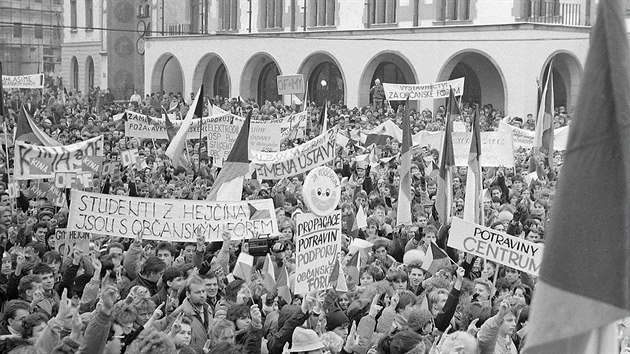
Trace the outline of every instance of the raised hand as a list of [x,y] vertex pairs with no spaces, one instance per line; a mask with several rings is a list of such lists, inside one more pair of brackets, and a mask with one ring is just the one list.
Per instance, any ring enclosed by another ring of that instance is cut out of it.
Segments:
[[384,307],[378,304],[381,295],[380,294],[376,294],[373,299],[369,310],[369,316],[373,318],[375,318],[378,314],[383,308]]

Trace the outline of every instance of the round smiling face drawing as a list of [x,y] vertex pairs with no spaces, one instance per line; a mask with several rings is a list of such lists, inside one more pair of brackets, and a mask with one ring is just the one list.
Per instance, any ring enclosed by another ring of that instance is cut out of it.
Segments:
[[311,171],[306,178],[304,185],[304,201],[312,212],[319,216],[328,215],[334,211],[339,202],[341,194],[341,187],[339,179],[335,172],[331,169],[325,166],[321,166]]

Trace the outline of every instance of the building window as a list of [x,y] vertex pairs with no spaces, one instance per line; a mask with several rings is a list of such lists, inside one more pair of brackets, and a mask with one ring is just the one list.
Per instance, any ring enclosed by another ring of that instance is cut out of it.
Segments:
[[262,22],[262,28],[282,28],[283,4],[283,0],[261,0],[260,5],[261,16]]
[[396,16],[397,0],[368,0],[368,20],[370,24],[389,24],[396,23]]
[[470,19],[470,0],[435,0],[436,8],[436,17],[437,21],[462,21]]
[[71,71],[72,89],[78,90],[79,86],[79,69],[78,62],[75,56],[71,60]]
[[214,80],[213,87],[213,91],[214,95],[223,98],[229,97],[229,80],[226,69],[225,65],[221,64],[217,69]]
[[34,38],[38,39],[42,39],[43,37],[43,25],[39,24],[35,24],[34,31]]
[[87,84],[86,91],[94,87],[94,63],[91,57],[89,55],[86,60],[86,82]]
[[77,5],[76,0],[71,0],[70,3],[70,13],[71,11],[70,17],[71,25],[71,29],[76,29],[77,27]]
[[220,17],[222,22],[221,29],[224,31],[232,31],[238,29],[238,0],[222,0],[220,3]]
[[88,29],[92,29],[93,27],[93,0],[85,0],[85,9],[86,25],[85,25]]
[[13,23],[13,34],[14,38],[18,38],[22,37],[22,23]]
[[307,11],[308,11],[309,27],[335,26],[335,0],[308,0]]

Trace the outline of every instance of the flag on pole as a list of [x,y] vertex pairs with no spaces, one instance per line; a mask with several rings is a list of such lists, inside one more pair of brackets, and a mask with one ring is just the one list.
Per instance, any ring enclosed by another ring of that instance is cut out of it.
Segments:
[[545,234],[545,248],[538,281],[530,313],[525,353],[619,353],[619,345],[614,331],[609,331],[612,323],[630,315],[630,253],[630,130],[630,56],[625,20],[625,3],[619,0],[599,1],[597,19],[591,31],[591,39],[582,81],[588,84],[581,87],[575,116],[570,129],[565,158],[553,208],[553,215],[549,230]]
[[288,282],[288,273],[286,267],[282,266],[279,273],[277,281],[277,292],[280,297],[285,300],[286,303],[291,304],[292,300],[292,296],[290,290]]
[[170,144],[176,136],[177,132],[174,126],[170,120],[168,116],[168,113],[164,107],[162,107],[162,113],[164,117],[165,121],[167,136]]
[[238,256],[233,272],[234,277],[239,278],[245,280],[248,284],[251,280],[251,277],[253,270],[254,257],[246,253],[242,252]]
[[271,256],[268,252],[267,254],[264,263],[262,271],[263,279],[263,284],[268,292],[272,292],[276,289],[277,285],[275,275],[273,259],[272,261]]
[[325,132],[327,131],[327,127],[328,119],[327,114],[328,108],[327,110],[328,103],[326,102],[323,108],[323,112],[320,113],[320,121],[319,123],[322,128],[321,132]]
[[340,261],[336,260],[334,267],[329,278],[329,284],[332,285],[333,289],[339,292],[348,292],[347,281],[346,283],[345,275],[341,266],[340,265]]
[[400,162],[399,169],[400,182],[398,200],[396,219],[396,225],[411,225],[412,221],[411,210],[412,195],[411,194],[411,183],[412,185],[411,174],[412,146],[412,135],[410,127],[409,114],[409,97],[407,97],[402,120],[402,127],[403,137],[402,141]]
[[3,71],[2,63],[0,60],[0,118],[1,116],[0,124],[4,124],[5,119],[6,119],[5,115],[4,98],[4,94],[2,81],[2,77]]
[[464,212],[463,219],[474,223],[484,225],[483,216],[484,216],[482,195],[483,189],[483,179],[480,161],[481,149],[481,138],[477,112],[475,112],[472,122],[472,135],[468,161],[468,169],[467,173]]
[[223,167],[217,177],[207,198],[208,200],[221,201],[240,201],[242,194],[244,178],[249,172],[249,145],[248,141],[249,137],[250,125],[252,112],[250,110],[248,115],[227,158],[223,163]]
[[549,63],[549,65],[542,94],[541,101],[537,117],[534,140],[534,147],[539,148],[542,153],[546,156],[545,161],[546,165],[552,167],[553,163],[553,158],[554,148],[553,144],[554,140],[554,103],[553,80],[552,70],[553,60]]
[[452,124],[454,117],[461,114],[453,91],[451,88],[448,104],[448,108],[446,118],[446,126],[443,145],[441,152],[440,167],[438,177],[437,190],[435,206],[440,223],[443,225],[450,219],[452,212],[453,192],[452,181],[453,170],[455,166],[454,153],[452,138]]
[[[203,84],[201,85],[193,102],[191,107],[188,111],[186,116],[176,134],[171,141],[167,149],[165,154],[170,157],[175,167],[182,165],[187,164],[182,158],[184,155],[184,151],[186,147],[186,140],[189,128],[192,123],[193,117],[195,114],[199,112],[199,109],[203,110]],[[201,109],[197,106],[202,106]]]
[[441,269],[450,265],[450,260],[448,256],[445,251],[440,248],[433,241],[425,254],[425,258],[422,264],[421,268],[433,275],[437,273]]
[[358,285],[359,284],[360,268],[361,261],[360,258],[361,250],[357,249],[351,258],[348,262],[346,266],[346,272],[351,283]]
[[358,229],[362,229],[367,228],[368,224],[367,223],[367,216],[362,205],[359,205],[358,212],[357,210],[355,221],[356,225]]
[[35,145],[48,146],[59,146],[63,145],[50,137],[33,122],[25,107],[23,105],[18,117],[15,136],[15,140],[20,141],[25,141]]

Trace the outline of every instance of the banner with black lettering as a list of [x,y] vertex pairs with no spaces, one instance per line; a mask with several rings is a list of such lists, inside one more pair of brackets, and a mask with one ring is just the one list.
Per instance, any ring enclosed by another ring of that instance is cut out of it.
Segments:
[[60,253],[63,257],[72,256],[73,251],[76,247],[84,252],[82,253],[88,255],[89,249],[90,235],[89,233],[69,231],[64,228],[56,228],[53,237],[53,249]]
[[65,172],[82,171],[83,162],[84,156],[103,156],[103,136],[99,136],[91,139],[69,145],[49,147],[29,144],[21,141],[16,141],[15,146],[14,159],[15,163],[14,170],[15,180],[41,179],[54,178],[56,172]]
[[454,217],[452,220],[452,224],[449,235],[448,246],[489,260],[533,275],[538,276],[542,259],[544,245],[541,243],[534,243],[518,237],[512,236],[502,232]]
[[[127,119],[125,123],[125,136],[130,137],[160,139],[168,139],[165,118],[152,117],[131,111],[126,111]],[[199,139],[200,133],[199,129],[202,129],[201,137],[206,137],[213,131],[212,124],[223,121],[231,121],[233,116],[230,112],[219,115],[193,119],[188,131],[186,139]],[[173,116],[168,116],[176,131],[181,127],[183,120],[175,120]]]
[[447,81],[425,84],[395,84],[383,83],[383,87],[386,94],[386,99],[390,101],[405,101],[408,96],[410,100],[439,99],[440,98],[449,98],[450,88],[452,88],[456,97],[463,95],[465,77],[460,78]]
[[337,129],[333,128],[313,139],[293,148],[278,152],[272,153],[257,151],[251,151],[252,162],[256,170],[258,177],[264,179],[281,179],[305,172],[329,162],[335,158],[335,154]]
[[304,294],[312,291],[329,289],[333,285],[329,283],[329,278],[341,248],[341,210],[336,210],[330,215],[321,217],[310,213],[306,214],[298,214],[296,221],[296,263],[295,294]]
[[71,231],[77,231],[104,234],[111,236],[133,238],[141,232],[145,239],[175,242],[195,242],[197,235],[204,235],[207,242],[221,240],[221,233],[225,230],[231,231],[234,239],[250,239],[270,236],[279,233],[272,199],[253,200],[234,202],[220,202],[143,198],[109,195],[72,190],[70,210],[67,229]]
[[44,89],[44,74],[32,74],[30,75],[22,75],[16,76],[2,75],[2,85],[3,89]]

